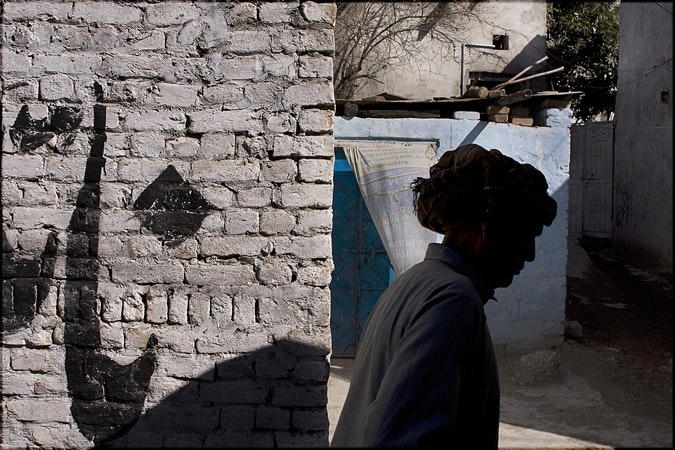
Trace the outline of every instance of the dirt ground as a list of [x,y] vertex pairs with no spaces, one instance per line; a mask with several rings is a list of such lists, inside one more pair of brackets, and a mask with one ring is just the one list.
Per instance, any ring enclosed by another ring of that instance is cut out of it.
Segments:
[[646,271],[630,263],[601,241],[584,241],[570,245],[566,318],[580,323],[584,329],[582,339],[568,339],[559,347],[561,380],[543,385],[526,387],[519,386],[511,375],[518,367],[518,359],[506,358],[500,362],[502,385],[502,421],[540,435],[525,436],[518,432],[506,433],[500,448],[537,447],[531,443],[538,438],[544,447],[548,443],[564,444],[560,437],[582,440],[565,448],[673,448],[672,348],[672,274],[657,274]]
[[587,267],[581,278],[568,277],[568,294],[566,304],[566,317],[583,325],[583,342],[617,349],[617,371],[609,375],[618,381],[632,382],[638,380],[647,389],[672,388],[673,303],[672,286],[672,274],[653,274],[631,264],[602,242],[585,241],[580,244],[592,263]]
[[[566,318],[580,323],[584,329],[580,339],[567,338],[556,350],[560,358],[560,378],[554,381],[522,386],[515,375],[520,367],[520,356],[517,352],[498,355],[501,391],[500,450],[553,449],[673,448],[672,319],[672,274],[654,274],[630,264],[602,242],[583,242],[583,246],[573,240],[568,249]],[[332,434],[349,384],[353,359],[335,359],[331,364],[331,376],[328,387],[330,430]]]

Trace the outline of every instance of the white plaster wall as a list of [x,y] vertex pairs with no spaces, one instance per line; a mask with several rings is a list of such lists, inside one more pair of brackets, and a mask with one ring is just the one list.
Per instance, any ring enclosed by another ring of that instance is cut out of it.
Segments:
[[435,119],[369,119],[336,117],[334,129],[336,144],[340,144],[347,140],[382,139],[436,140],[439,146],[439,155],[462,144],[475,143],[488,149],[495,148],[519,161],[532,164],[543,172],[549,184],[549,192],[558,203],[558,215],[551,226],[545,228],[543,234],[536,241],[536,260],[526,264],[525,268],[509,288],[496,290],[497,302],[488,302],[486,309],[494,344],[503,351],[515,348],[544,348],[562,343],[565,314],[568,213],[568,189],[570,142],[569,124],[553,127],[530,127],[473,120]]
[[[469,83],[469,71],[501,72],[508,66],[507,72],[515,74],[544,56],[546,49],[545,41],[546,31],[546,4],[544,0],[519,1],[504,0],[477,3],[474,11],[480,15],[480,19],[467,20],[462,26],[463,30],[453,35],[458,44],[448,50],[447,44],[440,44],[428,35],[422,42],[424,46],[420,52],[423,56],[400,66],[391,67],[389,72],[378,82],[367,83],[356,98],[372,96],[385,92],[410,99],[430,99],[434,97],[452,97],[460,95],[461,65],[461,42],[492,45],[493,35],[508,35],[510,44],[509,50],[498,50],[469,48],[465,48],[465,84]],[[536,66],[528,75],[541,71],[541,66]],[[448,51],[452,52],[449,58],[441,56]]]
[[620,47],[615,122],[614,186],[612,239],[614,245],[623,249],[637,262],[657,271],[672,272],[673,248],[673,196],[673,151],[672,138],[673,112],[672,71],[673,43],[672,2],[622,2],[620,10]]

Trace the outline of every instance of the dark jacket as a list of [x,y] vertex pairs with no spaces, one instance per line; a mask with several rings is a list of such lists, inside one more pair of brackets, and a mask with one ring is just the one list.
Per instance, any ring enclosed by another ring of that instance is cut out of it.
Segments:
[[476,271],[457,252],[442,244],[430,244],[424,260],[412,267],[395,280],[383,294],[369,316],[358,348],[350,387],[331,443],[332,447],[417,447],[440,446],[448,448],[497,448],[499,420],[499,386],[496,362],[483,308],[484,303],[493,296],[494,291],[483,276]]

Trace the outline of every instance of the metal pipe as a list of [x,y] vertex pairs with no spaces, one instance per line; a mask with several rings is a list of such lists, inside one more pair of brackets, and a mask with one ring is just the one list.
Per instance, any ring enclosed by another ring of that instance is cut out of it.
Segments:
[[460,86],[460,96],[463,96],[464,92],[464,84],[465,75],[464,77],[465,61],[465,47],[481,48],[494,49],[494,45],[481,44],[475,43],[461,43],[461,63]]

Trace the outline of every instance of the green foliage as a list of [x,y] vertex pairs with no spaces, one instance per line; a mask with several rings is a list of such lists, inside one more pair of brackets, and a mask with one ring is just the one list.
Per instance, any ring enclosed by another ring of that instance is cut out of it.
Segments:
[[566,70],[548,76],[557,91],[584,91],[582,95],[574,97],[571,105],[575,118],[584,121],[593,121],[599,116],[607,116],[614,111],[618,70],[619,34],[619,2],[553,1],[548,0],[547,5],[547,52],[551,68],[564,66]]

